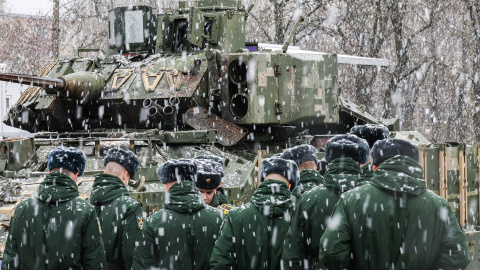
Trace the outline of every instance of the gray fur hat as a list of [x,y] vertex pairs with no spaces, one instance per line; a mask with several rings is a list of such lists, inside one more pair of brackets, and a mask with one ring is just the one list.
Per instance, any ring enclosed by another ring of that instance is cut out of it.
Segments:
[[157,172],[160,182],[165,184],[165,183],[177,181],[183,181],[183,180],[195,182],[196,181],[197,167],[196,163],[192,160],[184,159],[178,160],[169,160],[165,162],[158,167]]
[[114,162],[120,164],[129,174],[132,179],[138,168],[140,163],[140,159],[138,158],[136,154],[131,151],[126,150],[119,148],[111,148],[107,153],[104,160],[104,166],[106,166],[108,162]]
[[315,149],[312,145],[304,144],[297,146],[288,149],[283,152],[282,159],[292,160],[299,166],[303,163],[309,161],[313,161],[317,164],[318,160]]
[[210,190],[216,189],[221,184],[224,173],[223,170],[223,166],[219,163],[212,160],[200,159],[193,159],[197,165],[197,175],[196,186],[201,189]]
[[419,151],[418,146],[410,142],[405,140],[392,138],[392,139],[381,140],[376,142],[373,147],[371,155],[372,165],[379,165],[386,160],[398,155],[406,156],[411,158],[419,162]]
[[365,125],[360,125],[352,127],[350,131],[351,134],[355,135],[360,138],[365,139],[368,143],[369,147],[372,148],[375,142],[379,140],[389,139],[389,132],[388,128],[383,125],[371,124],[367,124]]
[[286,178],[291,184],[290,190],[294,189],[298,183],[300,178],[300,172],[296,163],[291,160],[288,160],[280,158],[267,158],[262,161],[260,175],[260,180],[262,183],[269,174],[279,174]]
[[[221,176],[223,179],[224,175],[224,161],[221,157],[214,155],[201,155],[194,158],[194,161],[199,160],[204,160],[206,161],[219,163],[221,166],[220,170],[221,172]],[[199,169],[200,171],[200,168]]]
[[51,171],[55,168],[63,168],[68,170],[74,173],[79,173],[79,176],[83,175],[87,161],[85,154],[80,150],[76,148],[72,147],[59,146],[55,148],[49,153],[48,158],[48,170]]
[[344,157],[349,157],[351,158],[360,164],[366,164],[368,161],[369,153],[369,149],[367,141],[358,137],[354,135],[346,134],[348,135],[338,135],[331,138],[327,142],[325,150],[326,154],[325,158],[327,162],[331,163],[333,160]]

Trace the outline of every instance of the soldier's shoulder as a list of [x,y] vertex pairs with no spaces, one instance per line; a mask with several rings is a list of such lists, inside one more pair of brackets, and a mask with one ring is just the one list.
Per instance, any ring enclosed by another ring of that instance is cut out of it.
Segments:
[[17,204],[15,207],[15,211],[18,212],[19,210],[26,209],[32,207],[36,207],[38,204],[38,198],[35,196],[31,196],[33,197],[28,198],[17,203]]
[[133,208],[140,207],[142,206],[141,202],[136,199],[126,195],[123,195],[116,200],[118,200],[124,205],[125,205],[129,208]]
[[173,211],[169,211],[163,208],[162,208],[157,211],[149,216],[148,215],[147,222],[150,224],[162,223],[168,220],[172,220],[174,215],[177,213]]
[[93,207],[90,203],[83,199],[79,197],[76,197],[69,202],[73,203],[76,206],[77,210],[84,211],[94,211],[94,205]]
[[253,203],[249,202],[250,203],[243,204],[234,208],[233,209],[229,211],[228,216],[232,219],[239,218],[241,219],[243,215],[251,214],[253,212],[251,211],[256,211],[256,209]]
[[380,191],[379,189],[368,182],[366,182],[353,188],[344,193],[343,192],[343,196],[353,196],[357,197],[358,195],[362,195],[363,193],[367,193]]
[[201,212],[204,212],[200,214],[202,215],[206,214],[209,217],[215,217],[222,216],[222,214],[218,209],[218,208],[207,205],[206,206]]
[[321,184],[311,188],[311,189],[304,192],[301,197],[301,201],[304,198],[314,198],[318,197],[318,193],[319,194],[329,191],[328,190],[323,184]]
[[420,195],[423,199],[428,200],[430,200],[434,205],[443,207],[444,206],[449,206],[449,202],[444,198],[436,194],[432,191],[427,189],[424,193]]

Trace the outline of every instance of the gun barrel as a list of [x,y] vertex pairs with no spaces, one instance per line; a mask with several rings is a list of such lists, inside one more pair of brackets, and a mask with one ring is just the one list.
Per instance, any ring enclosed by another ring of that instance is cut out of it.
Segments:
[[92,72],[82,72],[71,73],[58,78],[39,77],[37,76],[25,75],[9,73],[0,73],[0,81],[7,81],[27,85],[41,87],[44,89],[47,94],[56,94],[60,92],[64,93],[66,97],[76,100],[90,101],[98,97],[105,86],[105,80],[100,74]]
[[16,83],[44,88],[45,89],[53,89],[60,90],[65,87],[65,80],[58,78],[48,78],[35,76],[18,74],[10,73],[0,73],[0,81],[4,81]]

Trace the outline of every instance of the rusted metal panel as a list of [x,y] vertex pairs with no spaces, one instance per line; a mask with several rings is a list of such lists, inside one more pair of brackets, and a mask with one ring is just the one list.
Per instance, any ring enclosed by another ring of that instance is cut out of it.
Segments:
[[196,129],[200,130],[207,129],[213,129],[217,130],[217,141],[221,144],[225,146],[230,146],[235,144],[247,134],[247,130],[228,122],[212,113],[209,114],[208,110],[204,108],[200,107],[195,107],[188,109],[185,118],[186,123]]

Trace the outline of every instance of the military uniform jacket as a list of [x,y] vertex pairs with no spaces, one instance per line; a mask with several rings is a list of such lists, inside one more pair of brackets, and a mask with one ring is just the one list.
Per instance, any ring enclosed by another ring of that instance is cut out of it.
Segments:
[[288,228],[293,207],[291,199],[291,194],[285,182],[271,179],[263,182],[254,193],[251,202],[231,210],[224,223],[221,235],[215,244],[210,261],[210,269],[280,269],[280,260],[284,241]]
[[218,236],[223,219],[223,215],[216,209],[206,205],[199,191],[193,182],[189,181],[182,181],[172,185],[166,196],[165,202],[163,208],[152,215],[146,220],[139,239],[139,246],[136,248],[134,256],[133,269],[180,269],[184,270],[203,269],[208,269],[208,263],[214,243]]
[[229,211],[234,208],[230,203],[230,202],[227,195],[225,194],[225,190],[221,187],[219,187],[213,197],[209,205],[209,206],[214,207],[224,214],[224,215],[228,215]]
[[358,163],[350,158],[340,158],[333,161],[329,166],[324,179],[324,184],[305,193],[302,196],[297,202],[295,213],[286,239],[282,257],[284,265],[284,269],[308,269],[318,266],[318,259],[320,238],[327,227],[329,219],[334,209],[335,205],[340,198],[342,193],[352,189],[363,184],[362,171]]
[[427,190],[422,168],[415,160],[403,156],[395,156],[381,164],[368,184],[344,194],[343,198],[339,200],[331,221],[321,240],[320,260],[330,269],[463,269],[469,264],[467,243],[456,218],[446,200]]
[[4,254],[2,269],[106,269],[105,251],[99,230],[98,222],[93,206],[78,197],[79,193],[75,182],[64,173],[52,172],[42,182],[36,195],[18,204],[11,222]]
[[296,197],[297,198],[301,198],[302,194],[322,184],[323,182],[323,177],[318,171],[310,169],[305,169],[300,171],[300,180],[297,186],[292,192],[292,195]]
[[105,248],[107,261],[110,266],[116,265],[116,269],[131,269],[135,245],[143,223],[141,204],[137,201],[129,196],[129,192],[119,177],[107,174],[98,174],[95,178],[91,194],[90,201],[95,207],[98,218],[99,217],[102,229],[102,236]]
[[373,176],[373,171],[371,162],[370,162],[366,164],[362,167],[362,172],[363,178],[365,181],[369,181]]
[[225,191],[222,187],[218,187],[218,188],[212,200],[209,205],[213,207],[217,207],[220,205],[225,204],[229,205],[231,204],[229,199],[227,195],[226,196]]

